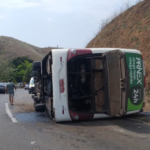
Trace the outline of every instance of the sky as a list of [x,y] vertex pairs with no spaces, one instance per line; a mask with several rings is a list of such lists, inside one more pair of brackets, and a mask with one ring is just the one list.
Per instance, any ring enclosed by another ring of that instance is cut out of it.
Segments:
[[0,36],[5,36],[12,37],[35,46],[43,48],[44,47],[52,47],[75,48],[83,48],[87,45],[90,40],[94,38],[96,34],[100,31],[102,23],[118,14],[123,11],[127,8],[136,4],[139,0],[94,0],[0,0]]

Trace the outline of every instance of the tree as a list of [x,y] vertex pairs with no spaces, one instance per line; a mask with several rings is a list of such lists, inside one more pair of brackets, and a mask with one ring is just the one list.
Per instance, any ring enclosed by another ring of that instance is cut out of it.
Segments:
[[12,79],[15,83],[15,81],[20,82],[24,81],[25,82],[29,82],[30,78],[30,76],[32,69],[32,62],[34,62],[26,57],[19,57],[17,58],[16,58],[11,61],[7,61],[0,59],[0,81],[4,80],[6,82],[10,79]]
[[9,78],[10,79],[14,82],[15,82],[15,76],[14,75],[15,69],[12,68],[8,66],[5,68],[5,71],[4,69],[2,73],[1,71],[0,77],[0,81],[4,80],[2,81],[7,82],[8,82]]
[[21,64],[17,66],[16,74],[16,78],[17,82],[23,82],[21,81],[25,82],[28,82],[29,78],[30,80],[30,76],[32,69],[32,63],[31,63],[26,60],[23,62],[21,62]]
[[30,81],[32,69],[32,63],[30,63],[26,69],[23,77],[23,82],[27,82],[28,83]]
[[22,62],[27,61],[30,63],[32,63],[34,61],[26,57],[16,57],[18,58],[14,58],[11,62],[15,67],[19,66]]

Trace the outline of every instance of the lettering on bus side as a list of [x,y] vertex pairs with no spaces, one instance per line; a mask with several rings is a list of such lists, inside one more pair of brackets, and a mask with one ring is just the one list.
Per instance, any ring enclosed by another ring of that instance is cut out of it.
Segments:
[[141,103],[143,99],[143,74],[142,61],[140,57],[131,57],[129,58],[129,62],[130,78],[130,82],[131,80],[130,85],[132,86],[130,90],[130,99],[132,103],[132,104],[137,105],[141,104]]
[[143,90],[141,86],[133,86],[130,91],[130,98],[131,102],[135,105],[137,105],[141,104],[143,97]]
[[142,86],[142,66],[141,59],[140,58],[136,58],[137,61],[136,61],[137,75],[137,84],[141,84]]

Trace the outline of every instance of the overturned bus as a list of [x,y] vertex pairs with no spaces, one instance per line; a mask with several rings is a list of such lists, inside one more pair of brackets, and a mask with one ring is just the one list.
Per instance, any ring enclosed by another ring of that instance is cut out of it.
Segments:
[[142,110],[144,102],[145,74],[143,59],[140,51],[131,49],[102,48],[88,48],[86,49],[54,49],[49,52],[44,58],[41,62],[34,62],[33,65],[32,75],[34,76],[36,90],[34,98],[34,105],[36,111],[42,111],[46,110],[48,114],[51,118],[57,122],[68,121],[96,119],[101,118],[113,116],[114,117],[124,116],[125,115],[138,113]]

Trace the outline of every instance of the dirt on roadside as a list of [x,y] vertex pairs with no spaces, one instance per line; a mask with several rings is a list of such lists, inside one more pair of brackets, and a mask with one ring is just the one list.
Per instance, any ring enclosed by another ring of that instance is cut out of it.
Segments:
[[28,93],[29,92],[23,89],[17,89],[15,92],[14,101],[14,105],[11,107],[15,113],[24,113],[35,112],[35,111],[33,103],[32,95]]
[[146,112],[150,112],[150,94],[147,92],[146,91],[145,98],[145,104],[144,111]]
[[26,112],[27,113],[36,111],[34,109],[34,108],[33,104],[25,103],[19,102],[15,102],[14,105],[14,109],[13,109],[15,113],[22,113]]

